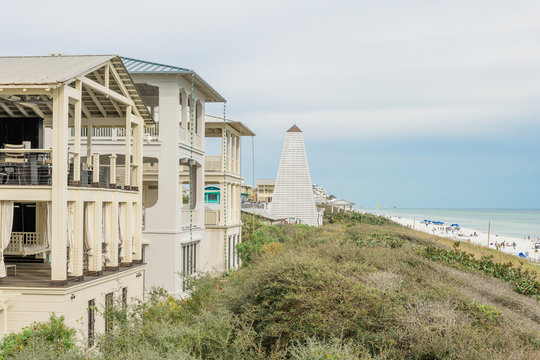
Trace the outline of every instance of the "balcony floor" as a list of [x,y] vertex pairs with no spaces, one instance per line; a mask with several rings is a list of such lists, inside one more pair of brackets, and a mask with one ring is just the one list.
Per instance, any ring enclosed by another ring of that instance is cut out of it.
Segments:
[[50,264],[25,262],[10,262],[8,259],[4,264],[9,265],[16,264],[16,276],[15,273],[15,269],[11,267],[7,267],[7,276],[0,280],[0,288],[11,287],[28,287],[51,288],[66,288],[114,274],[116,274],[142,265],[135,264],[131,267],[120,267],[118,272],[110,271],[103,271],[103,275],[92,275],[84,274],[84,281],[69,281],[66,285],[60,286],[51,284],[51,271]]

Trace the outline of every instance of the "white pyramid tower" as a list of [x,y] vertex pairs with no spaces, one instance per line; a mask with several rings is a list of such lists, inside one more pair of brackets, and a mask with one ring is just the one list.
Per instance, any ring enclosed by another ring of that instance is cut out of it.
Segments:
[[316,206],[308,164],[302,131],[295,124],[286,133],[277,177],[270,211],[272,215],[279,217],[295,217],[300,219],[303,224],[318,226],[318,212]]

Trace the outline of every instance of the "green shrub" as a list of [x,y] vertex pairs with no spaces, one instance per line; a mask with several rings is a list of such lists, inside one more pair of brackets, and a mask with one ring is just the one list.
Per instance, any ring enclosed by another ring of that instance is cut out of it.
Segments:
[[536,272],[525,269],[521,266],[515,266],[511,263],[498,263],[493,261],[493,256],[483,256],[479,259],[475,258],[474,254],[468,253],[459,249],[459,242],[455,242],[453,250],[449,250],[433,246],[429,246],[424,249],[422,253],[424,257],[432,260],[458,264],[464,268],[478,270],[512,284],[515,291],[519,293],[540,299],[540,282],[536,280]]
[[74,341],[75,330],[67,327],[64,322],[64,316],[57,317],[53,314],[47,322],[36,322],[22,330],[22,332],[10,334],[4,337],[0,345],[0,359],[12,358],[21,352],[45,352],[59,356],[72,349],[75,343]]
[[343,224],[348,225],[363,224],[378,225],[391,226],[395,226],[396,224],[390,220],[381,216],[366,213],[348,212],[336,212],[332,213],[326,210],[324,216],[324,220],[325,224]]

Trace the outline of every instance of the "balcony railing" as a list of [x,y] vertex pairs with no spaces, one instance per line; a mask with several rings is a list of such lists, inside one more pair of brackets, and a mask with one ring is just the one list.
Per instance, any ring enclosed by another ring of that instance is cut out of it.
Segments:
[[[50,149],[0,149],[0,186],[28,186],[35,185],[48,186],[52,185],[52,158]],[[124,165],[116,165],[116,156],[111,155],[106,163],[100,163],[100,158],[99,154],[93,154],[90,162],[78,162],[78,178],[75,173],[75,154],[70,151],[68,161],[68,168],[67,185],[72,186],[110,188],[115,188],[119,187],[130,190],[132,189],[134,184],[124,184],[125,174]],[[131,164],[131,177],[132,181],[136,179],[137,169],[137,165]]]
[[35,232],[12,232],[11,234],[10,241],[5,250],[3,254],[10,255],[29,255],[38,253],[47,250],[47,245],[44,240],[44,234],[39,233]]
[[[121,141],[125,141],[126,129],[124,128],[92,128],[92,138],[95,140],[109,140],[114,141],[116,140]],[[159,136],[159,123],[154,126],[144,126],[144,136],[146,140],[157,140]],[[81,131],[81,138],[86,139],[87,135],[87,129],[83,128]],[[72,139],[75,134],[74,128],[70,128],[70,135]]]
[[181,215],[182,227],[184,229],[189,229],[190,227],[191,226],[196,227],[200,227],[199,220],[199,210],[193,209],[194,210],[186,209],[182,209]]
[[205,213],[205,225],[219,225],[219,210],[206,210]]
[[41,149],[0,149],[0,185],[51,185],[52,165],[51,150]]
[[[206,156],[205,161],[205,171],[215,171],[222,172],[224,164],[223,165],[223,160],[221,156]],[[226,171],[238,174],[240,169],[239,168],[239,163],[237,160],[228,158],[226,161]]]

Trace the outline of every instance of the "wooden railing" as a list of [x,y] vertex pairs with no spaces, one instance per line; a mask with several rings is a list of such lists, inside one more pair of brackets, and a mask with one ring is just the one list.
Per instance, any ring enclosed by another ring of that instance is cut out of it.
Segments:
[[38,246],[43,244],[43,235],[39,233],[35,232],[12,232],[11,235],[10,241],[3,254],[10,255],[23,255],[26,253],[25,248],[32,246]]

